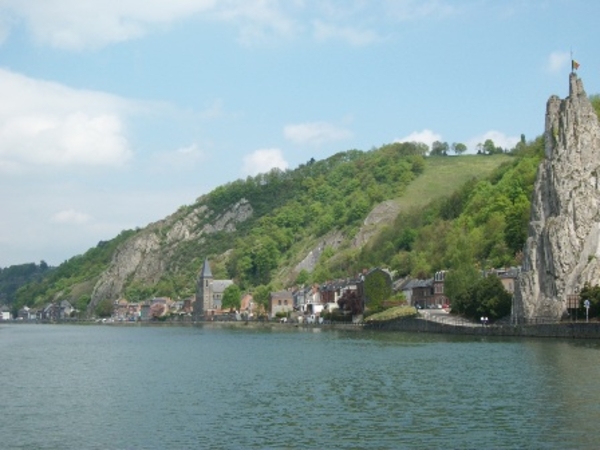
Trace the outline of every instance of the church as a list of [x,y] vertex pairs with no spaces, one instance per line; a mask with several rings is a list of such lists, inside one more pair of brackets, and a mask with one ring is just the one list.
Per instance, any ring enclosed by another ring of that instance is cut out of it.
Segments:
[[202,320],[204,316],[215,310],[221,310],[223,294],[227,287],[233,284],[233,280],[214,280],[208,259],[206,258],[197,279],[195,301],[193,305],[193,314],[194,320]]

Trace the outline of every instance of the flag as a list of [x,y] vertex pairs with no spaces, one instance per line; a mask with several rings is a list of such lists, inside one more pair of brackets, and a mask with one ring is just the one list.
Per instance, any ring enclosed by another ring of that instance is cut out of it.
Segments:
[[573,59],[572,62],[572,71],[573,71],[577,70],[580,66],[580,65],[577,61]]

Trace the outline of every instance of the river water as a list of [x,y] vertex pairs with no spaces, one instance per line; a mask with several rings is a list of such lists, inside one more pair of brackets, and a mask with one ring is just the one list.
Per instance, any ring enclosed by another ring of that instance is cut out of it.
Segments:
[[22,325],[0,325],[0,449],[395,449],[408,448],[480,449],[484,448],[583,449],[598,448],[600,409],[600,341],[589,341],[504,338],[290,328],[268,329],[150,326]]

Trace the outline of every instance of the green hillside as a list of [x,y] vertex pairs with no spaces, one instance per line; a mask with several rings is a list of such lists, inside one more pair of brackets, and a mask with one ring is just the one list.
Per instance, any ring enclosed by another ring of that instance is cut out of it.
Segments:
[[[450,250],[467,230],[475,250],[469,255],[473,261],[485,259],[509,263],[515,261],[514,245],[522,241],[528,224],[520,217],[529,204],[529,197],[522,199],[531,189],[540,154],[535,143],[524,150],[510,154],[425,157],[423,146],[411,143],[395,143],[368,151],[350,150],[320,161],[311,160],[294,170],[271,172],[226,184],[199,198],[195,204],[182,207],[172,215],[143,229],[122,232],[119,236],[65,262],[45,278],[24,286],[17,292],[13,307],[26,304],[31,306],[66,298],[83,310],[91,298],[95,285],[114,259],[132,240],[153,239],[161,245],[155,256],[160,259],[160,272],[128,274],[121,294],[129,300],[138,300],[157,295],[184,298],[194,293],[195,279],[204,257],[212,259],[215,278],[232,278],[243,290],[276,289],[288,286],[294,282],[316,282],[355,274],[365,267],[386,266],[401,274],[422,272],[451,267],[454,262]],[[357,246],[354,239],[363,227],[363,222],[376,205],[390,200],[397,205],[398,217],[380,223],[365,246]],[[492,197],[514,181],[502,181],[518,170],[526,173],[518,183],[524,184],[518,197],[503,193],[494,214],[479,218],[482,208],[470,204],[482,201],[480,195]],[[253,214],[233,229],[204,234],[200,232],[242,201],[252,206]],[[335,235],[336,246],[324,248],[314,270],[297,272],[293,269],[311,250]],[[175,241],[168,236],[181,224],[191,224],[188,233],[199,238]],[[507,245],[505,229],[516,226],[509,236],[517,236],[512,245]],[[497,217],[519,217],[516,225]],[[482,232],[488,239],[476,239]]]
[[[520,264],[522,250],[526,237],[530,211],[530,201],[538,165],[543,155],[543,140],[539,138],[508,160],[500,158],[496,160],[490,159],[473,157],[474,165],[465,164],[456,172],[448,161],[442,162],[441,167],[449,172],[444,176],[434,177],[436,172],[429,167],[426,173],[434,179],[407,197],[411,202],[398,216],[393,225],[385,228],[361,250],[358,259],[365,267],[384,263],[396,271],[399,276],[430,277],[435,271],[467,266],[484,268],[499,267]],[[444,195],[444,183],[439,180],[452,178],[460,171],[464,181],[446,189],[448,195]],[[420,193],[430,201],[421,203],[416,200]],[[411,185],[411,189],[427,180],[425,176]],[[481,174],[485,169],[485,176],[478,178],[469,178],[469,171],[474,175]],[[430,192],[437,192],[438,196],[432,199]],[[477,167],[479,161],[490,165]]]
[[484,178],[488,176],[502,164],[512,160],[511,156],[504,154],[483,156],[479,155],[467,155],[447,157],[431,157],[427,158],[424,172],[408,186],[404,195],[398,201],[404,211],[416,206],[421,206],[439,198],[447,196],[454,192],[465,183],[475,177]]

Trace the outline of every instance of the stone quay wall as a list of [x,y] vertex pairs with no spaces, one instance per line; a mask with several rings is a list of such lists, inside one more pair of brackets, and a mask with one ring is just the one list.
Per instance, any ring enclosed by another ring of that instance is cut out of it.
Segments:
[[560,338],[587,339],[600,339],[600,323],[594,323],[577,322],[546,324],[516,325],[475,325],[467,326],[455,325],[420,319],[410,318],[405,318],[385,322],[371,323],[365,324],[365,329],[373,330],[388,331],[418,332],[463,335],[500,336],[527,337]]

